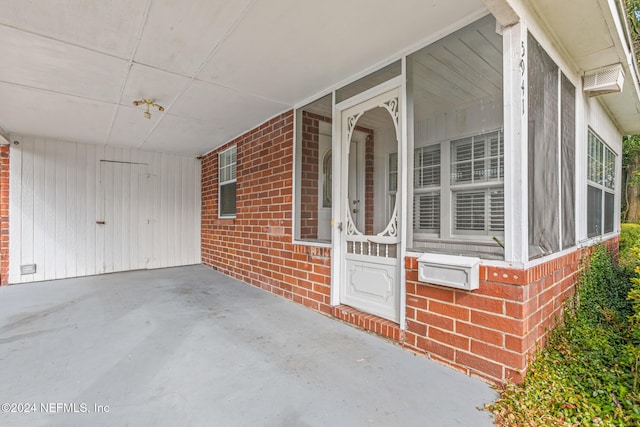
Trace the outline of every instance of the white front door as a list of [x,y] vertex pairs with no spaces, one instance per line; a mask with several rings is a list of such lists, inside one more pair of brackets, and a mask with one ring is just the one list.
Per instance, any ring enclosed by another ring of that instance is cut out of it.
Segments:
[[400,268],[398,256],[399,237],[398,208],[400,204],[397,187],[399,173],[398,154],[400,137],[399,122],[399,89],[394,89],[342,111],[340,140],[342,165],[341,175],[341,187],[342,212],[339,219],[342,224],[341,243],[340,302],[358,309],[396,322],[400,321]]

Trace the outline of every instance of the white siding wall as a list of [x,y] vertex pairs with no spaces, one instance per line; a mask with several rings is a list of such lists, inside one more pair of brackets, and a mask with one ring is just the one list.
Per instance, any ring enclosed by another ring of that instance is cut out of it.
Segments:
[[[174,155],[146,152],[133,149],[88,145],[35,137],[12,135],[11,141],[18,140],[20,144],[11,146],[10,161],[10,283],[28,282],[91,275],[105,272],[104,252],[120,254],[112,271],[136,268],[136,264],[127,262],[128,257],[143,255],[148,269],[200,263],[200,161],[191,156]],[[108,191],[117,197],[121,194],[119,213],[114,224],[99,226],[96,221],[101,220],[105,187],[101,186],[100,160],[106,160],[146,164],[149,177],[144,187],[138,184],[140,177],[132,177],[125,167],[122,176],[115,175]],[[20,265],[36,264],[36,274],[20,275]],[[138,227],[137,217],[150,221],[148,227]],[[111,239],[104,236],[111,232]]]

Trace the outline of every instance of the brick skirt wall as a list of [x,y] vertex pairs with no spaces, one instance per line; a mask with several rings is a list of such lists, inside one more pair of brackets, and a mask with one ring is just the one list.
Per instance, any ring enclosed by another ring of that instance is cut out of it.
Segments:
[[[529,358],[537,347],[544,344],[548,331],[560,318],[564,301],[573,294],[581,263],[582,249],[572,252],[524,270],[481,266],[480,289],[471,292],[446,288],[418,282],[417,259],[409,256],[405,261],[407,290],[406,299],[406,330],[394,323],[346,306],[331,307],[330,302],[330,272],[331,250],[327,248],[292,244],[293,151],[294,139],[293,112],[286,112],[204,157],[202,163],[202,259],[204,264],[240,280],[391,339],[409,349],[451,366],[466,373],[493,382],[520,381],[524,375]],[[233,145],[237,145],[237,213],[234,219],[218,219],[218,153]],[[618,237],[607,242],[613,248],[617,248]]]
[[[417,258],[406,258],[407,298],[407,326],[404,337],[404,346],[447,364],[468,374],[481,377],[492,382],[521,381],[526,371],[529,359],[538,348],[544,346],[549,331],[561,318],[565,301],[573,295],[583,261],[590,249],[580,249],[527,269],[512,269],[484,266],[480,266],[480,288],[471,292],[440,287],[418,282]],[[617,252],[619,237],[606,241],[610,250]]]

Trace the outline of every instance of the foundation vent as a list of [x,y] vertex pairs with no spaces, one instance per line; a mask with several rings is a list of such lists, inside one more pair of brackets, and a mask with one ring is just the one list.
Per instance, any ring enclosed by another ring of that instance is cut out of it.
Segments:
[[21,265],[20,267],[21,275],[34,274],[36,273],[36,264],[27,264],[25,265]]

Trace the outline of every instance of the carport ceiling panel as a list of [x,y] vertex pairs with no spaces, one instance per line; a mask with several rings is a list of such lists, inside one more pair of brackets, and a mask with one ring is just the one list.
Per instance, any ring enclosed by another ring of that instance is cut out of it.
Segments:
[[161,118],[163,114],[156,111],[152,112],[150,119],[143,119],[143,113],[144,109],[131,106],[122,106],[121,104],[118,108],[113,126],[108,140],[108,144],[122,146],[137,147],[141,145],[149,133]]
[[126,83],[122,98],[122,104],[126,106],[131,106],[133,101],[145,98],[152,96],[158,104],[167,107],[172,104],[175,99],[187,86],[192,79],[179,75],[140,64],[133,64]]
[[205,121],[186,117],[165,114],[162,120],[149,137],[140,148],[146,150],[162,152],[179,153],[185,154],[202,153],[210,151],[215,145],[214,141],[222,141],[226,142],[232,138],[235,134],[224,133],[219,122],[210,119]]
[[0,83],[0,99],[11,100],[11,102],[0,102],[0,110],[1,126],[15,133],[56,138],[61,140],[76,141],[99,144],[106,141],[110,123],[115,112],[116,106],[112,104],[65,95],[61,95],[4,83]]
[[288,105],[275,102],[245,94],[234,90],[199,81],[194,81],[175,103],[170,112],[172,114],[187,116],[202,120],[211,120],[228,126],[229,130],[237,133],[248,129],[263,120],[287,109]]
[[381,0],[362,2],[346,2],[342,0],[329,0],[318,2],[301,2],[297,0],[279,0],[276,8],[271,0],[257,0],[231,34],[209,60],[198,75],[199,79],[219,84],[290,104],[298,102],[377,63],[397,54],[401,50],[434,34],[449,32],[449,28],[470,15],[477,15],[486,10],[481,0],[465,0],[429,3],[419,0],[392,2]]
[[0,56],[2,63],[0,70],[0,80],[60,93],[109,102],[117,102],[127,73],[128,61],[71,45],[4,26],[0,26]]
[[[48,0],[44,2],[40,0],[0,0],[0,23],[55,39],[64,41],[123,58],[129,59],[135,47],[138,31],[142,22],[147,0],[119,0],[97,1],[59,0]],[[4,44],[8,39],[2,38]]]
[[190,0],[192,1],[152,2],[142,36],[139,43],[135,58],[136,62],[147,64],[152,66],[186,75],[192,76],[206,59],[210,53],[220,42],[229,30],[242,15],[249,2],[248,0]]

